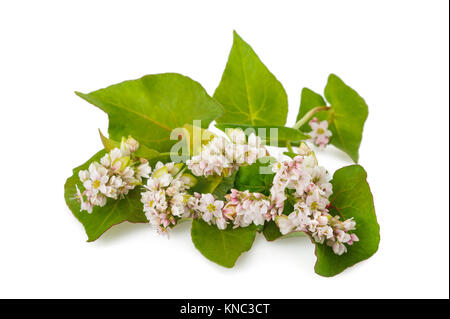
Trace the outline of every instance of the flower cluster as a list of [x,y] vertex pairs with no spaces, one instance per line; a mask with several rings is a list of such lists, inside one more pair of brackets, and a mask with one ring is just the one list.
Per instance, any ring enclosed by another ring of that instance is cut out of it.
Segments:
[[227,132],[230,140],[223,137],[216,136],[207,144],[203,147],[201,153],[192,157],[187,163],[188,167],[195,176],[209,176],[214,174],[228,176],[238,169],[239,166],[247,164],[253,164],[257,159],[266,155],[266,151],[261,142],[261,139],[252,133],[248,138],[248,142],[246,142],[246,137],[244,133],[241,129],[228,129]]
[[[286,234],[295,231],[301,231],[307,233],[317,242],[323,244],[324,242],[331,247],[336,254],[341,255],[347,251],[345,244],[351,245],[360,239],[354,234],[350,234],[349,231],[354,230],[356,225],[355,221],[352,218],[345,221],[340,221],[338,216],[333,217],[328,213],[329,201],[329,197],[332,193],[332,188],[327,171],[322,167],[318,166],[314,154],[310,153],[309,155],[301,156],[296,156],[292,161],[278,162],[273,168],[276,173],[271,191],[272,199],[279,215],[276,218],[276,222],[279,227],[282,234]],[[287,216],[282,214],[285,199],[294,202],[294,211]]]
[[174,226],[178,219],[190,217],[191,213],[188,207],[192,196],[186,193],[186,190],[193,186],[196,181],[192,175],[183,173],[181,170],[184,164],[169,163],[165,164],[158,162],[152,175],[148,180],[146,185],[144,186],[146,191],[142,193],[141,201],[144,205],[143,209],[150,224],[156,226],[160,233],[166,233],[170,227]]
[[84,210],[91,214],[94,206],[103,206],[107,203],[107,198],[117,199],[121,198],[137,186],[142,184],[142,178],[148,178],[151,171],[151,169],[146,160],[135,157],[133,153],[137,150],[139,146],[138,142],[131,137],[127,139],[123,138],[119,148],[114,148],[100,159],[100,163],[96,162],[92,162],[87,170],[80,170],[79,177],[85,189],[82,193],[76,184],[77,191],[75,198],[81,202],[81,211]]
[[[141,184],[144,177],[148,179],[141,197],[145,214],[151,225],[155,225],[160,233],[166,233],[182,218],[200,218],[211,225],[215,225],[220,229],[225,229],[231,224],[234,228],[255,225],[264,225],[265,221],[275,220],[282,234],[298,231],[306,232],[318,243],[330,245],[336,254],[340,255],[348,251],[345,245],[351,245],[360,239],[351,231],[355,230],[356,223],[352,218],[341,222],[340,216],[330,216],[328,209],[330,204],[329,197],[332,193],[332,188],[327,171],[319,166],[313,152],[303,143],[299,148],[299,155],[292,160],[278,162],[271,167],[275,174],[269,197],[263,194],[233,189],[225,197],[225,201],[219,200],[212,194],[188,193],[189,189],[196,184],[196,178],[185,172],[184,163],[157,163],[153,172],[146,159],[140,159],[134,155],[139,145],[132,137],[127,139],[123,138],[119,148],[115,148],[103,156],[99,162],[92,162],[87,170],[81,170],[78,175],[84,187],[83,193],[76,185],[77,192],[76,197],[81,203],[81,210],[92,212],[94,206],[104,206],[108,198],[121,199],[132,189]],[[196,174],[208,176],[213,173],[226,175],[239,168],[242,163],[250,164],[266,154],[265,148],[256,145],[261,141],[255,136],[250,135],[248,145],[245,136],[241,129],[233,129],[229,134],[231,142],[223,138],[215,138],[206,146],[202,153],[204,157],[197,163],[195,159],[187,165]],[[285,201],[291,202],[295,208],[288,216],[283,214]]]
[[211,194],[201,194],[195,193],[192,199],[188,201],[188,207],[193,213],[192,217],[197,218],[201,218],[209,224],[216,225],[220,229],[226,229],[228,224],[233,223],[233,228],[242,227],[246,227],[253,223],[256,225],[263,225],[266,220],[268,221],[274,219],[275,213],[269,199],[261,193],[253,193],[248,191],[240,191],[232,189],[230,194],[225,195],[226,202],[217,199]]
[[225,195],[227,202],[223,210],[225,217],[233,222],[234,228],[239,227],[246,227],[253,223],[256,225],[263,225],[267,221],[273,220],[275,218],[276,212],[269,198],[260,193],[254,193],[247,191],[240,191],[232,189],[230,194]]
[[312,131],[308,133],[311,137],[310,141],[321,148],[324,148],[329,142],[331,135],[332,137],[332,133],[328,128],[328,121],[324,120],[320,122],[319,122],[317,118],[313,118],[309,123],[312,129]]
[[328,203],[328,198],[332,193],[332,186],[328,181],[330,180],[328,173],[324,168],[317,165],[317,161],[313,153],[307,151],[304,156],[300,155],[289,161],[277,162],[272,166],[272,170],[276,173],[273,182],[271,190],[271,198],[278,210],[278,214],[282,214],[284,207],[284,203],[288,195],[296,199],[302,199],[315,209],[325,209]]

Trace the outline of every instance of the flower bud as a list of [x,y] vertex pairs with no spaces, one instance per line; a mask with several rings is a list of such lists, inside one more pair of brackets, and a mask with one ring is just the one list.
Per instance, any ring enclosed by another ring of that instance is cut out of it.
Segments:
[[123,138],[122,139],[121,143],[120,148],[123,153],[129,155],[127,154],[134,153],[139,147],[139,143],[134,139],[130,136],[129,135],[127,139]]

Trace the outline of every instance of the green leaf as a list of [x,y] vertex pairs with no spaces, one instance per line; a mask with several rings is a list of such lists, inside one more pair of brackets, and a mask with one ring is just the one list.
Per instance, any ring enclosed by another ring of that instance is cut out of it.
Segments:
[[[329,110],[316,113],[315,116],[320,120],[329,120],[329,128],[333,135],[330,140],[330,143],[348,154],[354,162],[358,162],[359,156],[359,148],[361,141],[364,124],[368,115],[368,107],[363,98],[355,91],[344,83],[340,78],[333,74],[330,74],[327,85],[325,89],[325,96],[331,106]],[[317,106],[324,106],[325,102],[321,96],[306,88],[302,92],[302,99],[299,113],[298,120],[308,111]],[[301,129],[307,133],[311,130],[308,124],[304,124]]]
[[361,240],[348,247],[348,252],[340,256],[334,254],[331,248],[326,245],[320,244],[316,244],[316,251],[317,261],[315,267],[316,273],[323,276],[333,276],[353,265],[372,256],[378,249],[380,238],[380,228],[376,218],[372,195],[366,179],[367,175],[364,169],[358,165],[351,165],[340,169],[336,171],[331,182],[333,186],[333,194],[330,199],[331,205],[330,214],[341,216],[341,221],[353,217],[356,222],[356,228],[355,233]]
[[209,225],[202,220],[193,220],[191,232],[192,240],[196,248],[208,259],[222,266],[230,268],[234,266],[237,259],[244,252],[250,250],[255,238],[256,232],[256,226],[253,224],[247,227],[243,228],[220,230],[214,225]]
[[356,162],[358,162],[359,154],[359,148],[361,141],[364,124],[368,116],[368,107],[363,98],[355,91],[344,83],[340,78],[333,74],[328,77],[328,82],[325,91],[325,96],[332,106],[331,126],[331,130],[334,136],[332,142],[336,147],[346,152]]
[[99,128],[99,133],[101,140],[102,143],[106,152],[110,152],[112,150],[116,148],[120,148],[120,142],[114,141],[111,139],[110,139],[103,135],[103,134]]
[[288,102],[286,93],[282,85],[261,61],[251,47],[234,31],[234,40],[227,64],[220,83],[215,92],[213,97],[224,106],[224,114],[216,121],[222,123],[234,123],[254,125],[284,125],[286,121],[288,109]]
[[286,151],[288,152],[283,152],[284,155],[288,156],[293,159],[294,158],[300,154],[294,153],[296,152],[292,152]]
[[127,81],[117,84],[86,94],[76,92],[80,97],[97,106],[109,115],[109,135],[112,140],[121,140],[122,136],[130,135],[143,144],[160,152],[166,152],[178,141],[170,140],[170,134],[174,128],[181,128],[185,124],[192,124],[193,120],[201,120],[201,127],[207,128],[211,122],[223,113],[222,108],[215,100],[211,98],[200,84],[187,77],[172,73],[148,75],[136,80]]
[[234,172],[233,174],[229,176],[223,177],[221,181],[214,190],[213,193],[219,200],[223,200],[226,198],[224,197],[234,186],[235,181],[237,173],[238,172]]
[[201,194],[204,193],[213,193],[215,189],[219,186],[223,179],[223,177],[219,175],[212,175],[207,177],[201,176],[196,177],[197,179],[197,183],[192,189],[193,192],[197,192]]
[[[262,139],[263,142],[267,145],[282,147],[286,147],[286,142],[289,141],[292,143],[299,142],[306,140],[311,137],[303,133],[298,130],[292,128],[281,126],[265,125],[251,125],[239,124],[223,123],[219,123],[215,126],[225,132],[227,128],[241,128],[246,134],[248,137],[253,132]],[[277,131],[276,135],[271,133],[274,129]]]
[[269,221],[264,224],[263,233],[263,234],[267,241],[273,241],[283,236],[280,231],[279,228],[274,221]]
[[144,145],[145,144],[140,144],[139,147],[134,154],[136,156],[141,158],[150,159],[156,158],[162,155],[161,154],[161,153],[153,149],[151,149]]
[[80,212],[80,203],[73,198],[76,192],[76,185],[82,189],[82,184],[78,176],[78,171],[88,169],[89,165],[94,161],[98,161],[106,152],[103,150],[96,154],[84,164],[73,169],[73,175],[67,179],[64,188],[64,196],[67,205],[74,215],[84,226],[89,242],[94,241],[100,237],[104,232],[113,226],[126,221],[134,223],[147,223],[148,221],[143,211],[143,207],[140,201],[141,196],[139,187],[132,190],[121,200],[116,200],[108,199],[107,204],[103,207],[95,207],[90,215],[85,211]]
[[[316,93],[308,88],[303,88],[301,95],[301,100],[299,113],[297,117],[296,122],[297,122],[305,116],[307,112],[315,107],[322,106],[326,106],[327,104],[321,95]],[[326,111],[320,111],[322,112],[317,112],[314,116],[320,120],[328,120],[330,116],[330,112]],[[306,123],[300,127],[300,130],[304,132],[310,132],[311,128],[308,123]]]
[[240,167],[238,172],[236,176],[235,186],[237,190],[243,191],[248,190],[251,192],[257,192],[269,195],[275,173],[272,172],[268,166],[272,163],[270,162],[273,158],[261,158],[255,164]]

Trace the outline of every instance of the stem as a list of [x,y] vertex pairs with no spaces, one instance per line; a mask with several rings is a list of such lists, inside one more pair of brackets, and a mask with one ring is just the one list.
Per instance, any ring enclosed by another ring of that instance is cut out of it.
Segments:
[[286,141],[286,145],[289,152],[294,153],[293,148],[292,150],[291,142],[290,141]]
[[310,120],[311,117],[316,113],[322,111],[328,110],[331,108],[328,106],[317,106],[306,113],[293,127],[294,129],[298,129]]

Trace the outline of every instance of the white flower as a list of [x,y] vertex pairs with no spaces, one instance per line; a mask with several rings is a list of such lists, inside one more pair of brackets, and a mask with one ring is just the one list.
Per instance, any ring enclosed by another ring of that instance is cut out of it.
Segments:
[[134,139],[130,136],[127,139],[123,138],[122,139],[120,147],[121,150],[124,155],[128,155],[135,152],[139,147],[139,143]]
[[169,186],[173,179],[172,175],[168,173],[164,173],[159,179],[159,182],[161,186],[161,187],[165,187]]
[[306,203],[311,209],[312,210],[324,210],[329,203],[328,199],[320,188],[314,185],[311,190],[307,195],[306,199]]
[[246,140],[246,138],[245,133],[241,130],[243,129],[227,129],[226,132],[232,143],[237,144],[245,144]]
[[93,194],[90,196],[88,196],[90,204],[91,202],[93,206],[98,206],[102,207],[105,206],[107,201],[105,196],[99,193],[95,193],[97,194]]
[[205,211],[207,212],[203,212],[203,214],[201,216],[203,220],[209,224],[211,223],[213,216],[211,212]]
[[136,170],[136,177],[140,182],[142,179],[143,178],[149,178],[149,174],[151,173],[151,168],[148,163],[149,162],[147,162],[139,165]]
[[323,226],[328,224],[328,220],[329,221],[327,217],[323,215],[322,215],[318,217],[317,220],[319,224],[319,225]]
[[249,136],[248,141],[248,146],[254,148],[260,148],[261,146],[261,139],[253,133],[252,132]]
[[336,241],[332,244],[332,248],[335,254],[340,255],[341,255],[347,252],[347,249],[345,245]]
[[276,222],[280,230],[281,234],[285,235],[293,231],[295,227],[294,226],[292,219],[290,219],[286,216],[284,215],[280,215],[275,218]]
[[335,235],[337,240],[342,243],[346,243],[351,240],[351,236],[347,233],[339,229],[335,231]]
[[216,220],[216,224],[219,229],[223,230],[227,228],[227,221],[223,218],[219,218]]
[[202,194],[200,201],[200,209],[205,212],[208,212],[214,215],[219,212],[221,213],[221,210],[224,204],[223,201],[216,201],[213,195],[211,194]]
[[328,121],[325,120],[320,122],[316,119],[318,118],[313,118],[309,123],[309,124],[313,130],[307,134],[311,136],[311,141],[318,146],[322,148],[326,146],[329,142],[329,138],[332,136],[332,132],[328,129]]
[[330,178],[326,169],[320,166],[314,166],[313,168],[309,170],[309,173],[311,176],[312,181],[317,185],[320,186],[327,183],[330,179]]
[[90,178],[89,172],[86,170],[83,170],[79,171],[79,177],[82,183],[86,181]]
[[352,218],[345,220],[342,224],[342,225],[345,231],[355,230],[356,228],[356,222],[352,219],[354,218]]
[[304,157],[303,156],[302,165],[305,169],[312,169],[318,165],[317,159],[316,158],[314,154],[309,155]]
[[85,201],[84,199],[84,195],[83,195],[78,187],[78,185],[75,185],[76,189],[75,199],[81,202],[80,212],[81,211],[86,210],[88,213],[92,213],[93,208],[93,204],[88,201]]
[[85,202],[81,202],[80,212],[81,211],[87,211],[89,214],[92,213],[94,205],[91,202],[87,201],[83,201]]
[[352,245],[354,242],[358,242],[359,240],[359,239],[356,234],[352,233],[351,235],[350,233],[351,238],[350,241],[347,242],[348,245]]
[[123,157],[121,149],[115,148],[112,150],[101,159],[101,164],[107,168],[109,168],[114,171],[116,171],[120,170],[122,166],[122,162],[119,160]]
[[109,178],[107,174],[108,174],[108,170],[106,168],[95,162],[92,162],[89,167],[89,179],[87,179],[83,182],[83,186],[88,190],[94,195],[99,192],[106,192],[106,184]]
[[318,227],[317,231],[317,235],[321,238],[322,238],[322,244],[324,239],[329,239],[333,237],[333,229],[329,226],[325,226],[321,227]]

